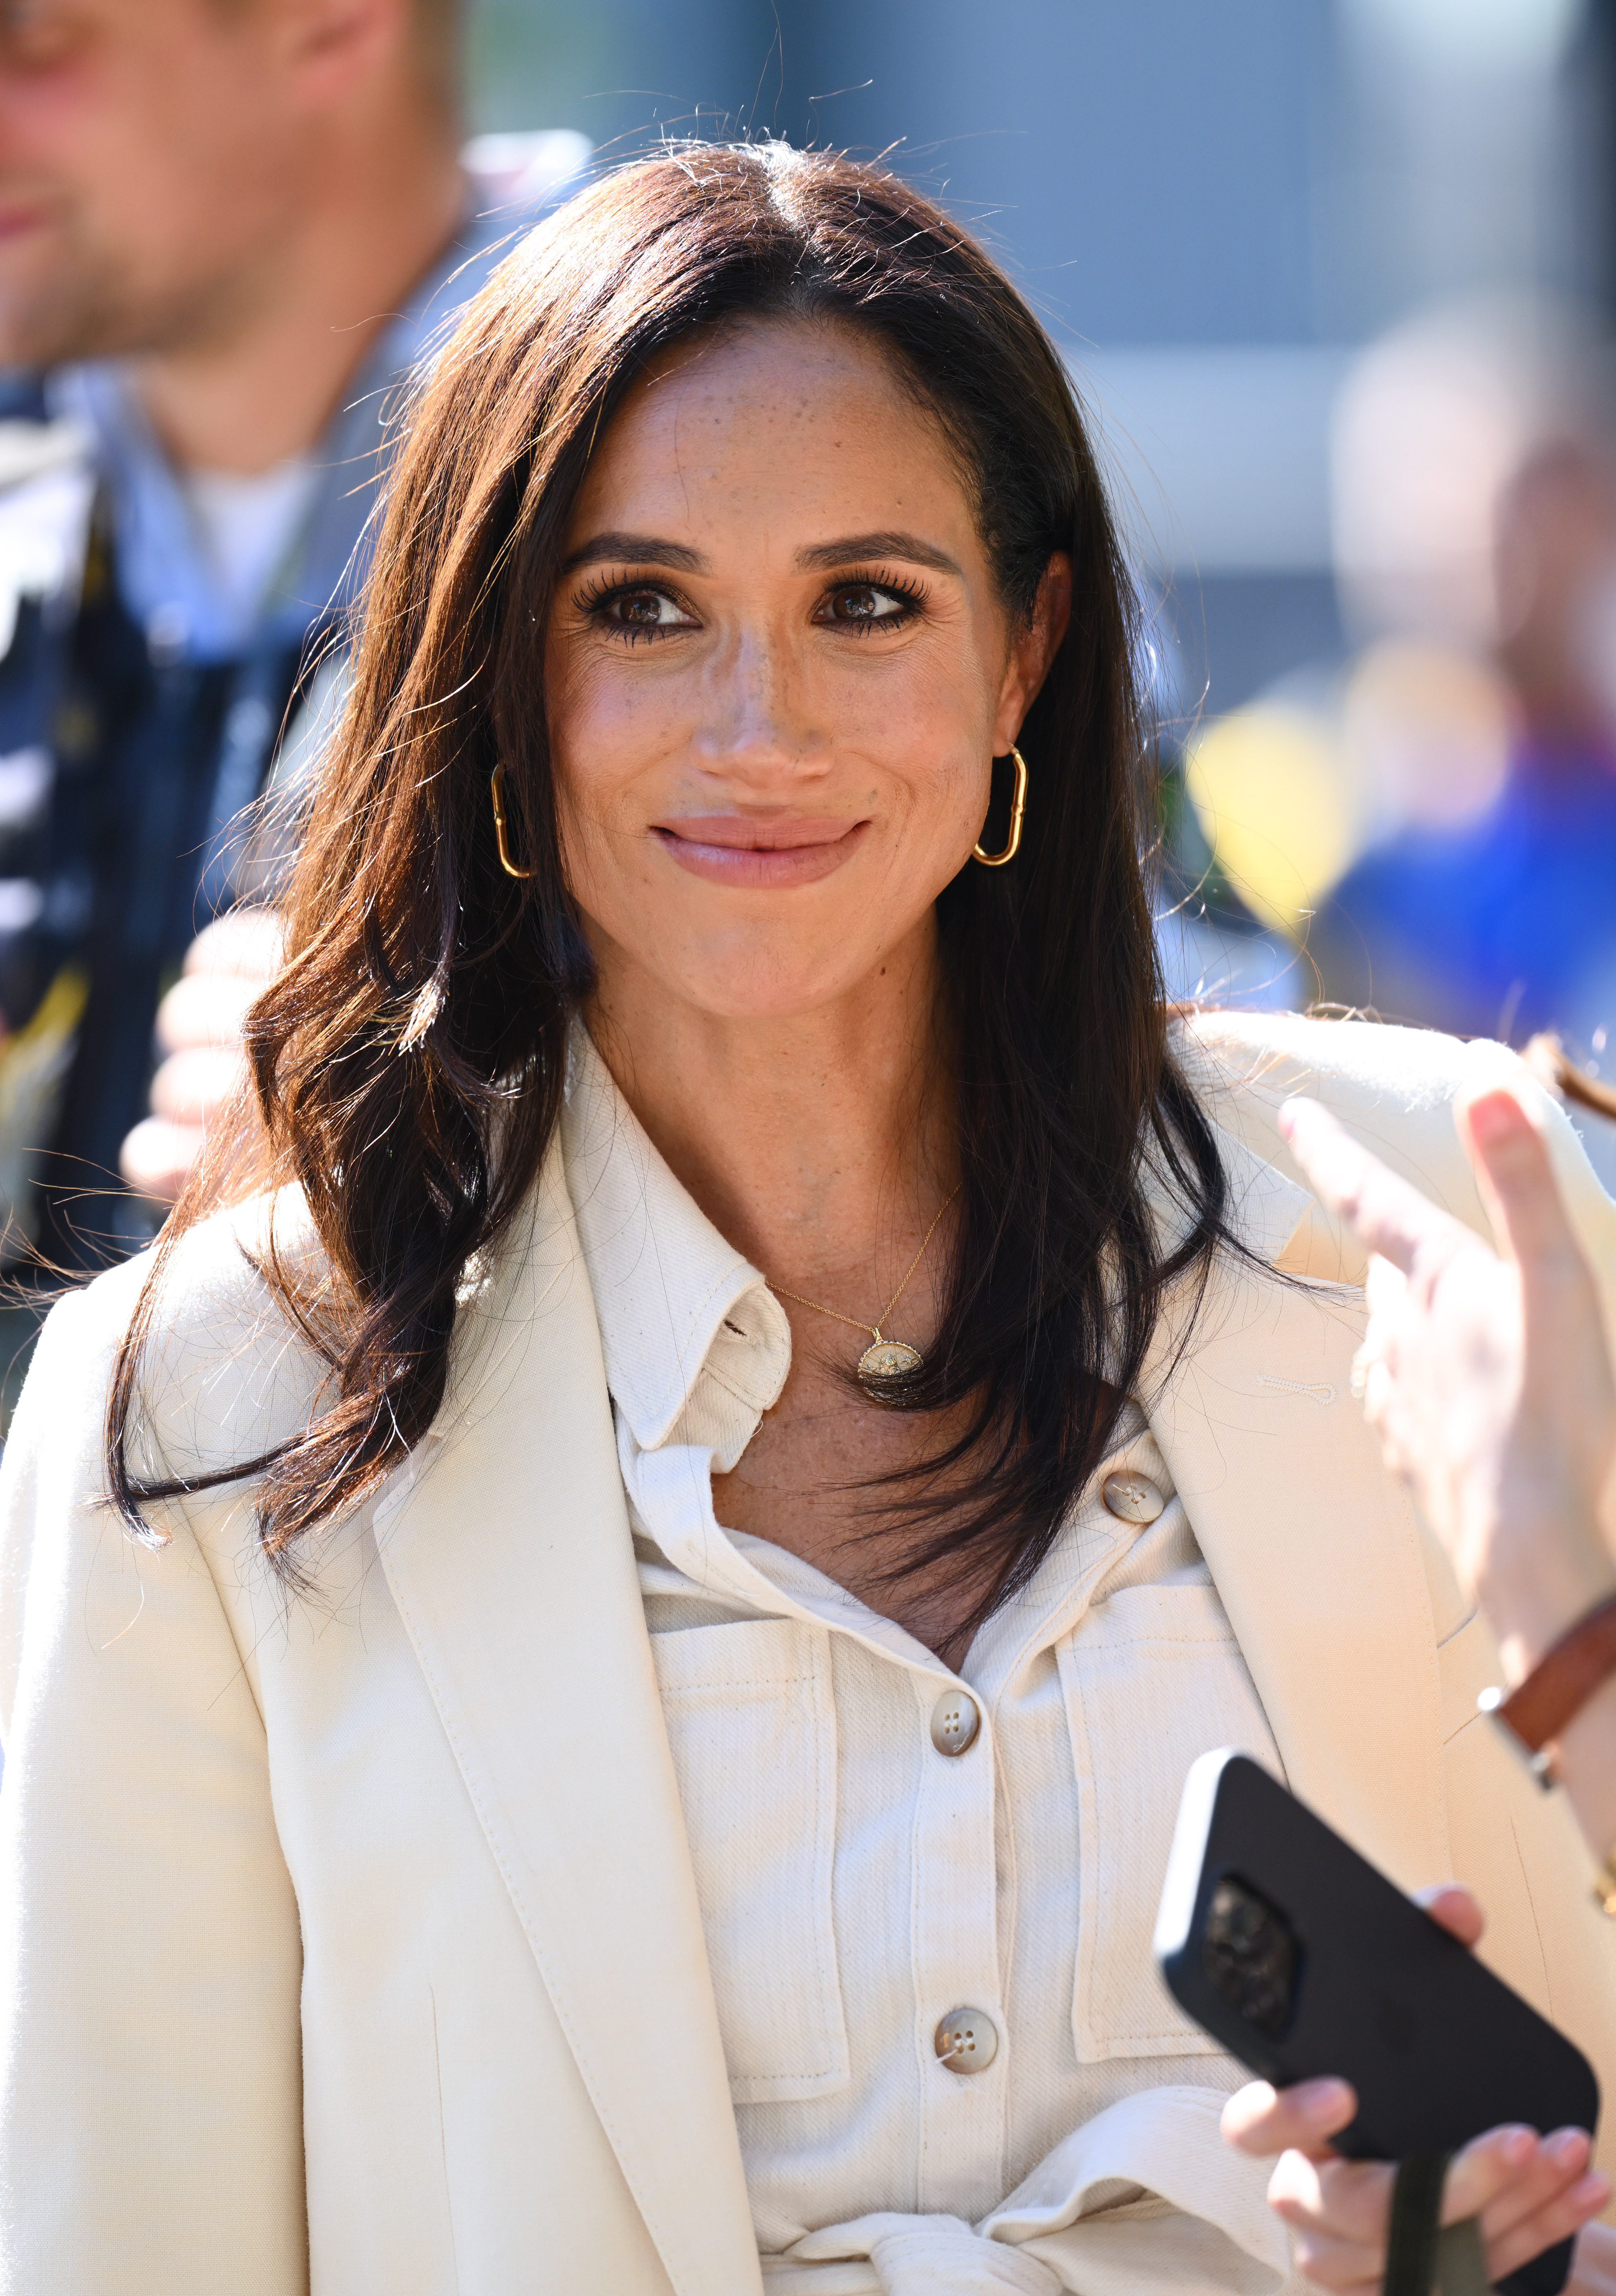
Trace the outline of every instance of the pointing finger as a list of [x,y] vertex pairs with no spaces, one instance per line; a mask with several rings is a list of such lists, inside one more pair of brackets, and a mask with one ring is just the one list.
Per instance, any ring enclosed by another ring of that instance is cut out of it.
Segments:
[[1316,1102],[1292,1097],[1279,1110],[1279,1127],[1304,1175],[1326,1209],[1345,1219],[1366,1248],[1407,1274],[1420,1250],[1467,1240],[1467,1232],[1361,1146]]
[[1495,1088],[1456,1111],[1461,1135],[1472,1154],[1502,1246],[1520,1265],[1579,1251],[1560,1197],[1546,1141],[1517,1100],[1507,1091]]

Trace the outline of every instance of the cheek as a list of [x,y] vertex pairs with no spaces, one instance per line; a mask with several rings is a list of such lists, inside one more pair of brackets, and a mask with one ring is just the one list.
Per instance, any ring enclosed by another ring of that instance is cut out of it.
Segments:
[[993,717],[991,701],[972,664],[939,650],[911,676],[893,681],[887,693],[868,697],[859,746],[899,797],[904,829],[910,833],[931,832],[940,839],[956,838],[961,824],[970,820],[972,838],[987,801],[991,780]]
[[546,649],[546,713],[564,862],[575,895],[587,906],[604,898],[611,881],[645,875],[641,829],[645,783],[673,747],[675,711],[669,696],[656,696],[613,674],[613,663],[575,659],[565,645],[553,642]]

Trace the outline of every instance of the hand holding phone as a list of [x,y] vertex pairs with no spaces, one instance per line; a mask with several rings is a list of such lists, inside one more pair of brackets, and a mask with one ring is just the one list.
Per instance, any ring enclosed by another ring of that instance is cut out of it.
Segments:
[[[1156,1948],[1164,1977],[1180,2005],[1233,2054],[1277,2087],[1333,2074],[1352,2083],[1357,2111],[1332,2140],[1349,2158],[1396,2161],[1411,2153],[1456,2153],[1486,2131],[1513,2121],[1544,2132],[1573,2126],[1592,2131],[1598,2111],[1597,2082],[1580,2053],[1254,1761],[1227,1751],[1202,1757],[1188,1773],[1158,1921]],[[1510,2276],[1518,2296],[1555,2296],[1570,2267],[1569,2242]]]
[[[1225,2138],[1235,2149],[1275,2163],[1267,2191],[1268,2204],[1288,2226],[1295,2267],[1304,2276],[1330,2288],[1368,2287],[1386,2271],[1394,2169],[1390,2164],[1349,2160],[1334,2152],[1332,2139],[1357,2113],[1356,2097],[1346,2081],[1325,2079],[1276,2092],[1267,2082],[1254,2082],[1230,2097],[1222,2115]],[[1609,2181],[1587,2169],[1591,2142],[1581,2130],[1562,2130],[1546,2139],[1516,2124],[1489,2131],[1453,2156],[1442,2193],[1441,2223],[1476,2219],[1488,2284],[1505,2283],[1530,2262],[1579,2234],[1575,2264],[1580,2272],[1594,2243],[1616,2237],[1590,2221],[1610,2199]]]

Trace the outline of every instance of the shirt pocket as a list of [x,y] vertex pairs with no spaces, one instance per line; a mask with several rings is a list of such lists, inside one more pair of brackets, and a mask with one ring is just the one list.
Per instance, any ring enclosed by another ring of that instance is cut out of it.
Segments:
[[849,2079],[849,2062],[833,1918],[837,1747],[828,1633],[792,1620],[759,1620],[702,1626],[653,1635],[652,1644],[700,1901],[732,2096],[739,2104],[807,2099],[836,2088]]
[[1079,1838],[1079,1924],[1072,2020],[1079,2061],[1223,2054],[1218,2044],[1180,2012],[1159,1974],[1151,1945],[1185,1775],[1198,1754],[1220,1746],[1239,1747],[1283,1776],[1277,1749],[1220,1600],[1210,1583],[1123,1588],[1090,1610],[1078,1631],[1057,1646],[1077,1776]]

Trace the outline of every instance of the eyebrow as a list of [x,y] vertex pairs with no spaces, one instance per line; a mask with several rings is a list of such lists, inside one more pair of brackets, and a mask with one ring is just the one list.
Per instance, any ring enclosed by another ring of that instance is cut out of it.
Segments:
[[[911,534],[897,530],[881,530],[839,538],[800,550],[794,562],[799,571],[829,570],[863,560],[901,558],[941,573],[959,576],[963,570],[952,558]],[[705,557],[689,547],[658,537],[611,529],[593,537],[567,559],[563,571],[570,572],[587,565],[610,562],[663,566],[675,570],[701,574],[710,570]]]
[[962,570],[954,559],[912,534],[897,530],[881,530],[841,538],[803,549],[797,554],[796,563],[799,570],[825,570],[861,560],[900,558],[945,574],[961,575]]
[[701,573],[708,570],[707,560],[699,553],[685,545],[654,537],[612,529],[595,536],[567,559],[563,570],[569,572],[587,564],[625,562],[664,566],[680,571]]

